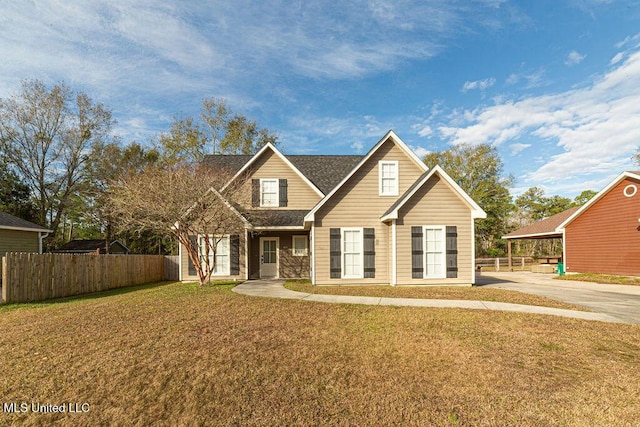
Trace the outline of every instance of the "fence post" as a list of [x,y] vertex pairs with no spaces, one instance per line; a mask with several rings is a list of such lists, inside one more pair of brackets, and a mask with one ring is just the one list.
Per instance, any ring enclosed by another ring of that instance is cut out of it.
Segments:
[[496,272],[499,272],[500,270],[500,258],[497,257],[495,260],[495,266]]

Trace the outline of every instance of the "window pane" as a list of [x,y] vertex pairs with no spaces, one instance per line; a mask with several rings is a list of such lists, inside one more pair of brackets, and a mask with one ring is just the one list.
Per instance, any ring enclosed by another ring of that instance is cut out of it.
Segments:
[[306,255],[307,249],[307,243],[306,236],[294,236],[293,239],[293,254],[295,255],[299,255],[301,256]]
[[362,238],[360,230],[343,230],[343,252],[344,272],[344,276],[355,276],[357,277],[362,276]]
[[444,254],[444,233],[442,228],[425,228],[425,275],[428,277],[443,277],[444,269],[444,263],[445,259]]
[[261,180],[261,206],[278,206],[278,180]]
[[[213,273],[216,274],[229,274],[229,237],[222,237],[224,238],[212,238],[211,241],[213,244],[214,240],[217,242],[216,247],[216,264]],[[211,261],[213,256],[211,255]]]
[[390,163],[380,162],[380,187],[381,194],[386,195],[392,195],[397,194],[398,190],[398,178],[397,167],[396,163]]
[[263,240],[263,252],[262,250],[263,259],[262,257],[264,263],[276,263],[276,240]]

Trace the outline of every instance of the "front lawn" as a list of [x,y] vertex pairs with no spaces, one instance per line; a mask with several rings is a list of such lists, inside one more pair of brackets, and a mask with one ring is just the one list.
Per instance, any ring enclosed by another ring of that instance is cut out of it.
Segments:
[[614,275],[590,273],[578,273],[576,274],[567,274],[554,277],[559,280],[565,280],[582,281],[599,283],[610,284],[619,284],[640,286],[640,277]]
[[[337,305],[244,296],[231,292],[232,285],[201,287],[194,284],[168,283],[113,293],[31,305],[25,304],[0,311],[0,367],[0,394],[2,402],[0,425],[169,425],[616,425],[636,425],[640,415],[640,327],[529,314],[455,309]],[[11,403],[46,404],[76,403],[89,412],[66,413],[5,413]]]

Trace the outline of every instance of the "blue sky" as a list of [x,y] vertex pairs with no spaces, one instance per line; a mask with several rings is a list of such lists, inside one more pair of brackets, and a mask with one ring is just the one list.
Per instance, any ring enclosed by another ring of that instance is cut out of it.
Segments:
[[63,82],[111,108],[117,121],[115,132],[127,141],[147,142],[169,127],[173,118],[198,114],[203,97],[224,97],[230,106],[278,134],[282,150],[290,154],[353,154],[366,152],[391,128],[420,155],[462,143],[497,145],[507,172],[515,176],[514,196],[532,186],[542,187],[548,193],[572,197],[586,189],[600,190],[623,170],[640,169],[630,159],[640,142],[640,1],[587,0],[523,1],[496,0],[352,1],[152,1],[8,0],[0,4],[0,98],[19,92],[21,80],[38,78],[49,84]]

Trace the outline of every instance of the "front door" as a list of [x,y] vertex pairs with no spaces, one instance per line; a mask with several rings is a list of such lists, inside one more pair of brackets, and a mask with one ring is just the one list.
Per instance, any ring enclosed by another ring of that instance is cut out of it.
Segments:
[[278,275],[278,238],[272,238],[262,237],[260,240],[260,258],[261,262],[260,271],[260,278],[276,278]]

